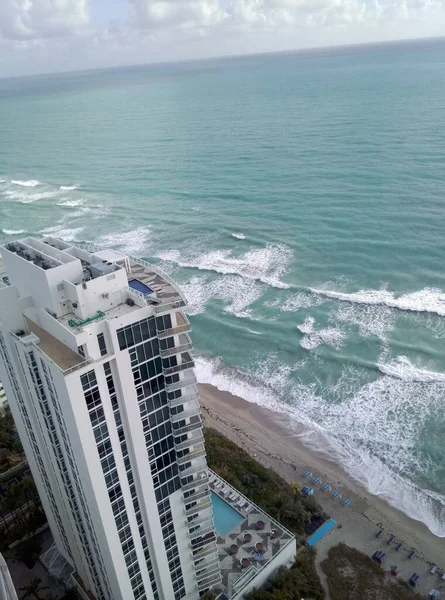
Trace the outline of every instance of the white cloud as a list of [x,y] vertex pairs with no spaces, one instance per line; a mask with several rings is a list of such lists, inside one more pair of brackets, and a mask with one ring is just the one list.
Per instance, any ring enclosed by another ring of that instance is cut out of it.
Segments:
[[173,26],[204,27],[213,26],[221,22],[225,18],[225,13],[221,8],[218,0],[129,0],[134,10],[134,24],[142,28],[152,28]]
[[0,0],[0,36],[11,39],[25,39],[42,38],[70,34],[89,23],[88,0]]

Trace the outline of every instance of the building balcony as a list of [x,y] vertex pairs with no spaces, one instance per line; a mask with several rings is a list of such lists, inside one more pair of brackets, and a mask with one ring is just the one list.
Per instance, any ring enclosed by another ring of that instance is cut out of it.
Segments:
[[201,529],[211,526],[215,527],[213,519],[213,515],[212,512],[207,512],[200,515],[197,512],[197,516],[191,520],[187,520],[186,523],[188,527],[190,531],[200,525]]
[[196,564],[196,561],[200,560],[205,557],[209,556],[217,552],[217,544],[214,538],[209,538],[208,540],[204,541],[202,546],[197,549],[192,548],[192,552],[193,560]]
[[169,392],[173,392],[179,389],[182,389],[188,386],[196,385],[197,384],[197,380],[195,376],[190,377],[190,376],[186,378],[174,383],[165,385],[167,393]]
[[164,350],[160,350],[160,354],[162,358],[166,358],[193,349],[190,337],[186,333],[179,335],[179,344]]
[[202,425],[201,418],[197,416],[194,418],[197,419],[195,423],[186,424],[182,426],[177,429],[174,429],[172,433],[174,437],[178,436],[181,436],[187,433],[194,431],[198,429],[202,429]]
[[182,372],[189,369],[193,369],[195,367],[195,363],[190,353],[189,352],[185,352],[181,354],[181,363],[175,366],[164,368],[163,371],[164,375],[167,376]]
[[175,448],[177,452],[179,452],[186,449],[203,442],[204,438],[203,434],[199,431],[193,436],[175,445]]
[[190,503],[197,501],[203,498],[207,498],[210,499],[210,489],[208,488],[209,489],[202,490],[195,493],[185,498],[184,496],[184,502],[187,510],[187,505]]
[[193,391],[181,395],[180,397],[172,399],[168,399],[168,403],[170,407],[171,408],[172,408],[181,404],[183,404],[194,401],[198,401],[198,394],[197,390],[194,389]]
[[176,423],[182,420],[196,416],[200,415],[201,411],[199,405],[198,406],[187,408],[182,411],[179,413],[172,415],[171,415],[170,419],[172,423]]
[[186,302],[181,299],[176,299],[171,302],[164,302],[159,304],[153,305],[154,311],[156,315],[159,315],[168,313],[186,307]]
[[[185,510],[187,517],[197,514],[203,510],[211,508],[212,504],[210,498],[203,498],[190,508]],[[194,526],[201,523],[198,521],[193,521]],[[212,514],[211,512],[207,519],[212,519]]]
[[190,331],[191,327],[190,323],[186,316],[181,312],[176,312],[176,319],[177,323],[176,326],[165,330],[159,331],[157,333],[159,339],[162,339]]
[[209,553],[202,557],[197,557],[199,558],[194,557],[194,564],[196,571],[201,572],[205,569],[211,569],[216,564],[220,569],[220,565],[219,558],[217,552],[213,553]]
[[206,465],[201,463],[196,463],[198,464],[193,464],[189,467],[183,471],[179,471],[179,476],[180,478],[184,478],[206,470]]
[[182,486],[182,491],[184,492],[204,486],[208,486],[209,482],[209,479],[206,472],[205,475],[197,478],[190,482]]
[[202,447],[180,457],[177,457],[177,461],[178,465],[181,465],[196,458],[204,457],[206,454],[205,448],[203,447]]
[[203,580],[197,584],[199,590],[203,590],[212,586],[222,581],[222,577],[220,571],[218,571],[220,572]]
[[[215,528],[212,521],[212,524],[208,526],[203,528],[201,527],[193,532],[190,533],[190,539],[193,543],[194,540],[198,540],[198,538],[203,537],[209,534],[213,534],[216,535],[215,532]],[[195,542],[196,546],[199,542]]]

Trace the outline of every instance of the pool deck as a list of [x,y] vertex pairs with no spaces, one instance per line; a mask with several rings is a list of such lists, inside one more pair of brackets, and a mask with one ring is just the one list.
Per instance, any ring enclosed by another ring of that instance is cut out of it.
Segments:
[[[271,566],[272,562],[276,563],[276,568],[290,561],[284,554],[281,562],[279,556],[284,549],[295,543],[295,536],[226,482],[209,469],[211,489],[242,515],[245,519],[224,537],[217,535],[218,552],[222,574],[222,583],[213,590],[219,600],[224,600],[242,597],[241,592],[247,593],[247,585],[255,583],[255,587],[260,587],[265,581],[260,581],[260,575],[263,570],[266,577],[266,567]],[[227,499],[234,494],[238,497],[234,502]],[[244,508],[239,508],[236,503],[242,500]],[[257,544],[262,544],[261,552],[256,551]],[[247,566],[243,567],[241,563],[242,559],[246,559]],[[258,528],[258,522],[262,522],[265,526]],[[258,583],[252,580],[258,576]],[[251,539],[244,540],[246,534]]]

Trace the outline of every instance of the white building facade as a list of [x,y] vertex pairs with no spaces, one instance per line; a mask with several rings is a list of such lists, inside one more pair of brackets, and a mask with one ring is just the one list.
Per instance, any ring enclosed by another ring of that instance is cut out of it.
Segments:
[[58,572],[70,573],[82,596],[104,600],[195,600],[221,581],[197,389],[189,335],[190,325],[184,313],[185,299],[173,281],[158,268],[116,252],[70,245],[56,238],[28,238],[0,247],[4,267],[0,277],[0,375],[55,541],[52,564],[59,564]]
[[7,402],[6,393],[4,389],[4,387],[1,381],[0,382],[0,413],[3,413],[5,410],[7,406]]

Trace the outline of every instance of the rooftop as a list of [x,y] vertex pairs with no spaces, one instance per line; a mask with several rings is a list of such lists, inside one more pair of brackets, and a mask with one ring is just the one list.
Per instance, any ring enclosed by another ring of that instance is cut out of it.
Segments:
[[86,364],[85,358],[75,352],[54,337],[31,320],[26,318],[27,325],[30,331],[36,335],[40,340],[38,344],[39,348],[64,372],[79,368],[81,365]]

